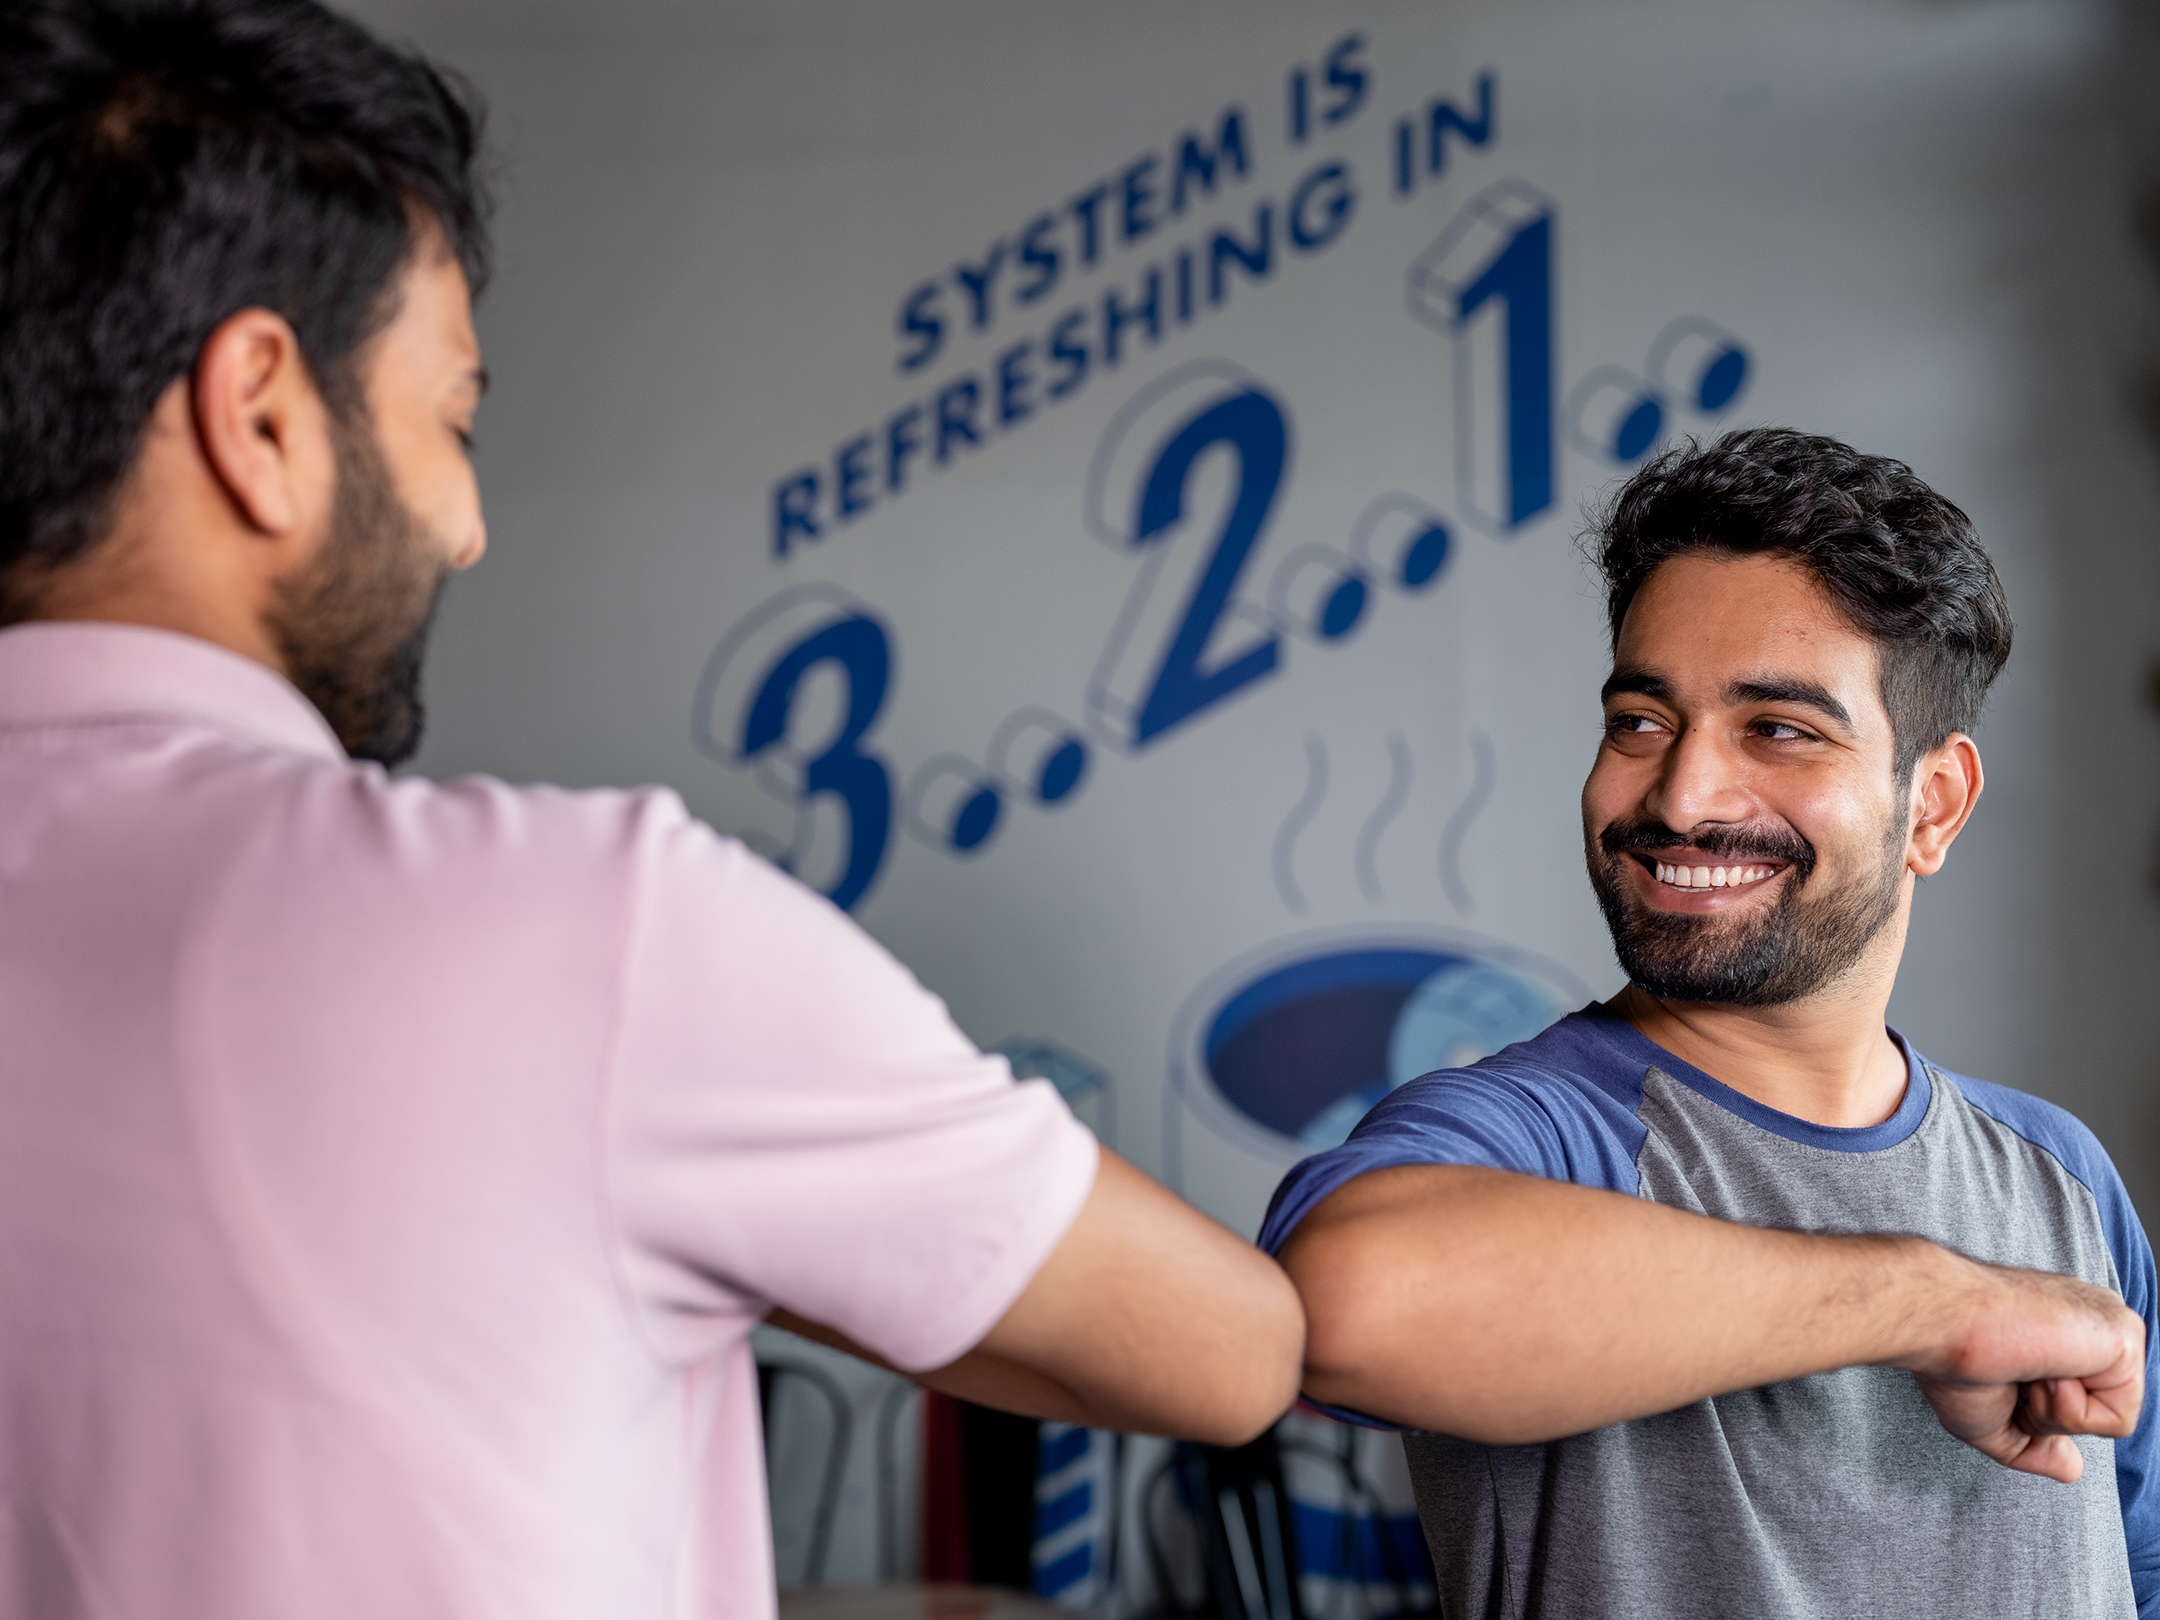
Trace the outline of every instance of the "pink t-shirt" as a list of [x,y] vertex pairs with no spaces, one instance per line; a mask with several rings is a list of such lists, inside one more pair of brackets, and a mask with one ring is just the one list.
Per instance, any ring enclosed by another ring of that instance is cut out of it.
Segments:
[[0,1607],[4,1620],[551,1620],[769,1616],[773,1584],[749,1329],[773,1303],[826,1322],[912,1370],[956,1358],[999,1319],[1071,1223],[1094,1180],[1095,1145],[1050,1090],[977,1053],[936,999],[839,911],[689,816],[674,795],[400,781],[345,759],[317,712],[277,674],[191,637],[113,624],[31,624],[0,631]]

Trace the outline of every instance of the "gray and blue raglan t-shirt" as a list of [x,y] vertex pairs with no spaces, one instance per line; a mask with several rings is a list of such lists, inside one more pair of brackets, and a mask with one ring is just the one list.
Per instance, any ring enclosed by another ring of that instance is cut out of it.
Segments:
[[[1744,1391],[1543,1445],[1489,1446],[1424,1432],[1404,1436],[1421,1518],[1449,1619],[1850,1620],[1852,1616],[2160,1618],[2160,1516],[2154,1399],[2129,1440],[2081,1439],[2085,1473],[2073,1487],[2001,1468],[1945,1434],[1907,1373],[1862,1366]],[[1344,1145],[1301,1162],[1279,1188],[1259,1240],[1274,1253],[1318,1201],[1361,1172],[1412,1163],[1470,1163],[1613,1190],[1737,1222],[1803,1231],[1916,1233],[1981,1260],[2072,1275],[2118,1289],[2147,1322],[2149,1356],[2159,1347],[2152,1251],[2113,1166],[2089,1130],[2053,1104],[1937,1069],[1904,1044],[1912,1073],[1901,1108],[1879,1126],[1820,1127],[1762,1106],[1664,1051],[1617,1015],[1596,1004],[1478,1064],[1413,1080],[1379,1103]]]

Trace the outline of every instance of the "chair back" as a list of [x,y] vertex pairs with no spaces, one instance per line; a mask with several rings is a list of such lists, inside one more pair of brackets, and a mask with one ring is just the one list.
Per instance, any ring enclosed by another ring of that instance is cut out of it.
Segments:
[[829,1421],[826,1453],[819,1477],[810,1533],[799,1584],[811,1587],[822,1583],[841,1494],[852,1436],[852,1405],[845,1390],[829,1373],[801,1361],[761,1361],[757,1367],[761,1419],[768,1458],[772,1455],[774,1419],[781,1396],[787,1389],[800,1389],[825,1407]]

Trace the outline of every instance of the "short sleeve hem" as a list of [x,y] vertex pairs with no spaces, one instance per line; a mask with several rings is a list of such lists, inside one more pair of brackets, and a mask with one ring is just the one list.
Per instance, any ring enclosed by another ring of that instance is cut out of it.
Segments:
[[[919,1372],[949,1364],[975,1347],[1006,1314],[1070,1230],[1093,1189],[1099,1166],[1100,1149],[1092,1133],[1076,1121],[1069,1121],[1045,1172],[1042,1192],[988,1265],[935,1321],[924,1323],[902,1341],[878,1347],[902,1371]],[[1050,1090],[1047,1080],[1022,1083]]]

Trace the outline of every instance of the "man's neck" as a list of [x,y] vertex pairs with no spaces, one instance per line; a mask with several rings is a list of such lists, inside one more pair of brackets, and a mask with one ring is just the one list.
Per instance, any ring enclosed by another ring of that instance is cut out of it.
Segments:
[[1731,1088],[1772,1109],[1822,1126],[1857,1127],[1879,1124],[1898,1112],[1908,1081],[1907,1061],[1885,1027],[1890,975],[1877,986],[1872,975],[1852,976],[1821,996],[1779,1007],[1749,1008],[1662,1000],[1631,983],[1608,1003],[1650,1040]]
[[11,579],[10,613],[28,619],[102,621],[145,626],[194,636],[288,675],[285,657],[269,627],[268,610],[277,598],[279,582],[312,553],[304,542],[280,539],[255,531],[205,458],[194,424],[188,378],[170,383],[146,423],[139,460],[124,484],[110,528],[83,555],[36,579]]

